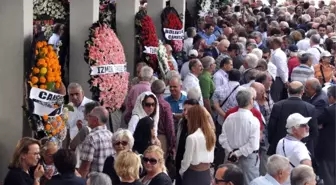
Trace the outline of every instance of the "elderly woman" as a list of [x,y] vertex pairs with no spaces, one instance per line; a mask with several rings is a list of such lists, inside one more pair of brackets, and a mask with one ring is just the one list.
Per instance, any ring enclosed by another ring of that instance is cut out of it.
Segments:
[[[39,141],[29,137],[25,137],[20,139],[16,146],[12,159],[9,165],[9,170],[4,180],[4,185],[40,185],[40,179],[44,173],[44,169],[42,165],[38,164],[40,159],[40,145]],[[30,173],[29,169],[32,167],[37,166],[34,172]]]
[[[43,141],[42,142],[43,146],[41,149],[42,160],[42,164],[45,170],[45,174],[44,175],[41,179],[40,184],[45,184],[47,180],[49,180],[54,176],[58,174],[58,172],[54,164],[53,155],[59,150],[58,141],[48,140],[50,139]],[[44,142],[46,143],[43,143]]]
[[107,175],[103,173],[95,172],[93,172],[89,174],[89,177],[87,181],[87,185],[112,185],[115,183],[112,183],[110,177]]
[[159,106],[158,101],[156,97],[152,92],[148,91],[141,93],[137,98],[132,114],[131,120],[129,121],[128,128],[132,134],[134,133],[138,123],[140,119],[149,116],[154,119],[154,124],[155,132],[157,135],[157,130],[159,118]]
[[114,166],[115,169],[117,174],[120,178],[121,183],[118,185],[142,185],[142,184],[139,180],[139,171],[141,167],[141,160],[139,156],[133,152],[131,151],[122,151],[117,157]]
[[141,180],[141,182],[145,185],[172,185],[172,182],[170,178],[167,174],[165,165],[164,154],[163,150],[158,146],[153,145],[147,148],[144,153],[143,161],[144,167],[147,173]]
[[107,174],[111,179],[112,180],[112,184],[119,184],[120,182],[120,178],[118,177],[114,168],[115,158],[123,151],[127,151],[132,149],[134,144],[134,139],[130,131],[125,129],[121,129],[114,133],[113,137],[112,138],[113,147],[116,152],[114,155],[107,157],[107,159],[105,161],[103,169],[103,173]]

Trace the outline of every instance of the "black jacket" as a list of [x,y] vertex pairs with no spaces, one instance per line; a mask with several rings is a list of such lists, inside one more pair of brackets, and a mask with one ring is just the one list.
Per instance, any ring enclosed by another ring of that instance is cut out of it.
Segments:
[[112,182],[113,185],[116,184],[120,184],[120,179],[116,173],[115,169],[114,168],[114,158],[113,156],[109,156],[105,161],[103,169],[103,173],[107,174],[110,178],[111,178]]
[[322,91],[321,92],[317,94],[312,98],[308,100],[308,102],[315,106],[316,109],[315,116],[318,117],[323,113],[325,107],[326,108],[328,105],[328,98],[326,93]]
[[286,123],[288,116],[294,113],[299,113],[305,117],[311,117],[313,118],[309,121],[310,133],[309,137],[305,138],[302,142],[307,142],[306,146],[314,157],[314,148],[316,144],[316,140],[318,135],[318,131],[317,120],[314,113],[316,107],[304,101],[297,97],[291,97],[289,98],[275,103],[272,109],[268,126],[268,140],[270,144],[267,154],[271,155],[275,154],[277,144],[281,138],[285,137],[287,133],[286,128]]
[[147,185],[172,185],[172,182],[169,176],[163,172],[157,175],[152,179],[151,180],[149,184]]
[[73,173],[68,173],[70,174],[65,174],[53,176],[52,179],[46,182],[46,185],[86,185],[86,180],[80,177],[78,177]]
[[318,124],[322,126],[322,130],[321,128],[319,132],[318,143],[316,147],[316,158],[322,160],[334,161],[332,162],[335,163],[335,128],[336,116],[335,118],[336,110],[336,104],[334,104],[330,106],[324,109],[324,111],[318,118]]
[[[28,174],[25,172],[20,168],[9,168],[9,170],[4,180],[4,185],[33,185],[34,183],[34,179],[30,176],[32,175]],[[32,170],[31,172],[33,172]]]

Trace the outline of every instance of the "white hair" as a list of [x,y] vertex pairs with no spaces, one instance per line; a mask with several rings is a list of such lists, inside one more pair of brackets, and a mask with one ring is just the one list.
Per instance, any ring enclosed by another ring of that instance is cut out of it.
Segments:
[[290,180],[291,185],[304,185],[308,182],[315,180],[316,176],[312,167],[309,167],[311,166],[301,164],[301,165],[296,166],[292,171],[291,173]]
[[311,16],[309,14],[305,14],[301,16],[302,20],[303,23],[307,23],[307,22],[311,21]]
[[90,173],[89,177],[90,181],[90,185],[112,185],[112,182],[109,176],[103,173],[97,172],[94,172]]
[[257,94],[255,88],[251,87],[248,87],[247,90],[249,90],[251,92],[252,96],[252,97],[256,97]]
[[152,68],[148,66],[145,66],[141,68],[140,74],[141,80],[146,81],[150,81],[152,79],[153,75],[153,70]]
[[181,78],[180,73],[179,75],[178,71],[172,70],[170,71],[168,71],[166,75],[166,80],[168,80],[168,81],[173,77],[177,77]]
[[70,83],[68,86],[68,95],[69,93],[69,89],[79,89],[81,93],[82,91],[83,93],[83,90],[82,86],[78,83],[72,82],[74,83]]
[[196,87],[189,89],[189,91],[187,93],[187,98],[190,99],[194,99],[198,101],[200,100],[202,95],[201,94],[200,90],[197,88]]
[[202,64],[204,69],[209,69],[211,66],[211,64],[215,63],[215,59],[214,58],[210,56],[205,56],[207,57],[203,57],[201,60]]
[[112,143],[116,143],[115,142],[120,140],[123,139],[127,139],[129,147],[131,148],[129,149],[132,149],[134,144],[134,138],[132,134],[129,130],[125,129],[120,129],[116,131],[113,135],[112,139]]
[[248,66],[248,68],[256,68],[258,64],[258,58],[255,54],[251,53],[250,53],[245,56],[245,60]]
[[182,81],[180,77],[176,76],[172,76],[174,77],[170,78],[169,82],[173,80],[175,80],[179,83],[178,84],[182,85]]
[[286,28],[289,28],[289,24],[287,22],[283,21],[281,21],[280,24],[280,26],[282,26]]
[[252,49],[251,53],[256,55],[260,61],[261,58],[262,60],[263,51],[262,50],[258,48],[253,48],[255,49]]
[[273,154],[275,155],[270,156],[267,161],[266,170],[267,168],[267,173],[273,176],[277,175],[280,170],[286,170],[291,167],[290,166],[289,159],[283,156],[278,154]]

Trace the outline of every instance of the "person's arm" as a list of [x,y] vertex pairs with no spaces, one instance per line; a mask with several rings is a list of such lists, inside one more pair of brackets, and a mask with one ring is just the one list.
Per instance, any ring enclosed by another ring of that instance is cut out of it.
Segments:
[[252,125],[251,123],[251,128],[252,132],[251,135],[250,135],[247,143],[241,147],[235,152],[237,156],[238,157],[240,157],[242,155],[244,155],[246,157],[250,154],[252,154],[254,150],[255,151],[259,149],[260,137],[260,125],[258,120],[256,119],[254,119]]
[[94,157],[95,145],[92,140],[89,136],[87,136],[83,143],[81,148],[80,153],[81,164],[78,170],[78,171],[84,179],[85,178],[86,178],[89,172],[91,166],[91,162],[92,162]]
[[312,161],[307,159],[302,161],[301,160],[300,164],[309,165],[307,166],[312,166]]
[[203,99],[204,106],[208,111],[211,115],[212,112],[210,100],[210,96],[211,86],[212,81],[208,81],[207,79],[201,78],[200,77],[199,82],[200,86]]
[[181,162],[181,167],[179,171],[180,175],[182,176],[184,172],[188,169],[190,165],[192,160],[193,154],[198,155],[194,150],[195,148],[195,143],[192,137],[192,135],[189,135],[186,140],[184,156],[183,154],[183,160]]
[[226,119],[223,124],[222,128],[222,132],[219,137],[219,143],[226,151],[231,152],[233,150],[230,146],[227,139],[227,133],[226,133],[227,131],[225,127],[225,124],[233,120],[227,119]]
[[286,63],[286,61],[282,60],[280,57],[274,56],[275,57],[274,60],[276,60],[278,64],[276,67],[277,67],[277,71],[279,72],[278,75],[281,79],[283,83],[287,83],[288,81],[288,67]]
[[82,177],[82,178],[86,178],[89,173],[91,165],[91,162],[89,161],[82,160],[81,163],[80,167],[78,171]]
[[279,108],[278,104],[274,104],[272,109],[271,114],[269,119],[268,128],[267,133],[268,131],[268,141],[269,143],[273,143],[273,136],[277,135],[276,134],[276,129],[278,118],[278,117],[280,114],[280,106]]
[[131,119],[128,124],[128,130],[133,134],[134,134],[136,127],[140,119],[139,120],[139,116],[135,115],[132,115]]

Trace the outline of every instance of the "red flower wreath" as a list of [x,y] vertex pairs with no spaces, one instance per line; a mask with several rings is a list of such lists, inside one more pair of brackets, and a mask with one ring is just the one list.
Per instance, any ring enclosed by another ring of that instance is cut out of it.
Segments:
[[[163,20],[163,28],[167,28],[176,30],[180,30],[184,28],[183,27],[182,22],[177,13],[175,9],[171,7],[167,7],[169,8],[166,8],[162,16]],[[170,43],[174,51],[174,52],[178,52],[182,51],[183,45],[183,41],[181,40],[171,40]],[[165,12],[170,12],[168,13],[165,16]]]

